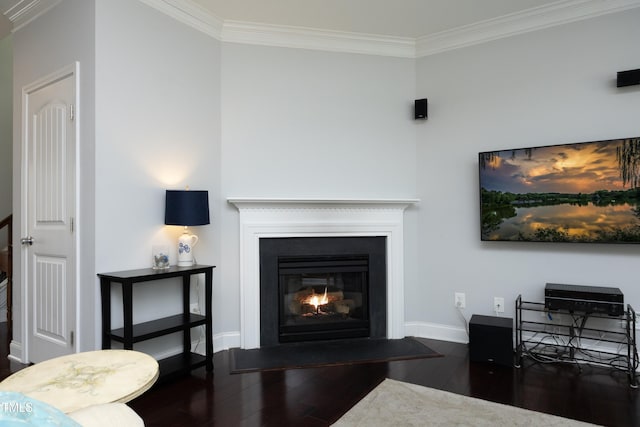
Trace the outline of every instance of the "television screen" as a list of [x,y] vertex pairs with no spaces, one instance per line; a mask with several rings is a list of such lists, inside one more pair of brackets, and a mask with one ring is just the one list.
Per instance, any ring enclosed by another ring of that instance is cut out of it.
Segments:
[[484,152],[479,153],[479,171],[481,218],[481,239],[485,241],[597,242],[606,243],[640,243],[640,137]]

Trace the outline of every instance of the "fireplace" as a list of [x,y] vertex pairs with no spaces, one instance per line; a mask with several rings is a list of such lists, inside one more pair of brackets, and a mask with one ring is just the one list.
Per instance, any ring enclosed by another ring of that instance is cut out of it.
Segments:
[[386,237],[301,237],[297,238],[272,238],[260,239],[260,346],[291,342],[366,337],[386,338]]
[[[262,306],[260,299],[260,244],[263,240],[299,237],[368,237],[373,236],[386,238],[386,338],[404,338],[404,279],[403,234],[404,210],[420,201],[415,199],[379,199],[375,200],[357,199],[294,199],[272,198],[228,198],[228,202],[239,210],[240,254],[239,270],[240,288],[240,319],[239,346],[244,349],[258,348],[261,344],[261,324]],[[277,298],[272,303],[277,304]]]

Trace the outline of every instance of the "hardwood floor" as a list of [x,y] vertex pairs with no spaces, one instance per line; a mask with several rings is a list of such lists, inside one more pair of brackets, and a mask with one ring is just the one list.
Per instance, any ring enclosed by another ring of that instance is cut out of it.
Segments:
[[[185,378],[156,386],[129,404],[144,420],[147,427],[162,426],[326,426],[335,421],[385,378],[391,378],[488,400],[608,426],[640,426],[640,390],[630,388],[624,373],[602,368],[585,366],[580,371],[575,365],[537,364],[529,360],[519,369],[469,362],[467,345],[432,340],[428,340],[429,345],[445,357],[392,362],[256,373],[229,374],[229,351],[215,353],[215,374],[207,374],[202,367]],[[24,366],[7,360],[8,342],[5,324],[0,324],[0,379]]]

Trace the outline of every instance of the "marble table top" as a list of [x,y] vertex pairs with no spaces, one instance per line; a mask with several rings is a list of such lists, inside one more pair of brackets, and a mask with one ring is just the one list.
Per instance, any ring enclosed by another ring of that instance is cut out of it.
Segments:
[[84,352],[63,356],[38,363],[12,374],[0,383],[0,391],[18,392],[47,403],[67,413],[97,404],[117,402],[127,402],[139,396],[150,388],[158,378],[159,370],[157,361],[147,354],[131,350],[114,350]]

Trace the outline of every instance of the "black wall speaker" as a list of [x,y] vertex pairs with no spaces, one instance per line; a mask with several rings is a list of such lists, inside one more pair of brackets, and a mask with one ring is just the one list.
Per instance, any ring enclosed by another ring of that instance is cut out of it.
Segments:
[[427,119],[428,106],[428,102],[426,98],[424,99],[419,99],[414,101],[414,107],[415,105],[414,113],[414,117],[416,120],[419,119]]
[[636,69],[634,70],[630,70],[617,72],[617,87],[622,87],[636,85],[640,85],[640,69]]
[[490,362],[507,366],[513,366],[514,353],[513,342],[513,319],[504,317],[473,315],[469,323],[469,356],[471,361],[482,362]]

